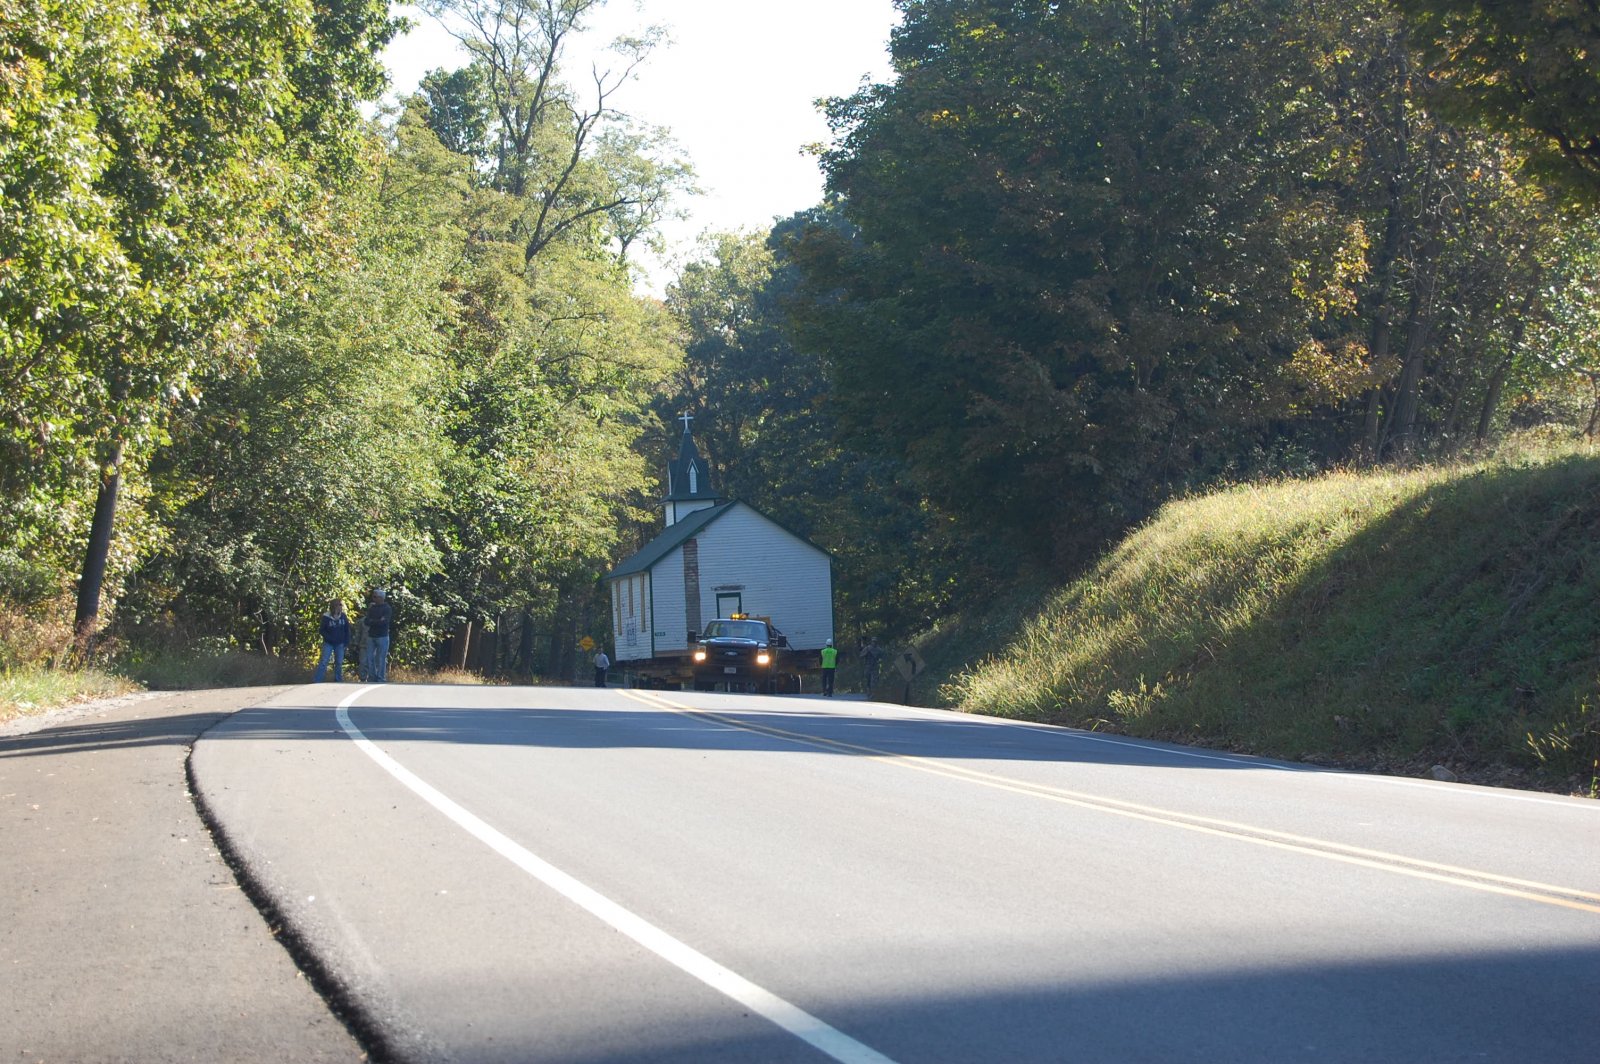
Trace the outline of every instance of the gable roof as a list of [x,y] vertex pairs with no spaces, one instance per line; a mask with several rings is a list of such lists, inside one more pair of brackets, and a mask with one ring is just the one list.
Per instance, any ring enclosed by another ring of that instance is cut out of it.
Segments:
[[677,521],[602,578],[607,580],[648,571],[675,549],[716,520],[738,506],[743,506],[796,541],[824,555],[832,562],[833,554],[779,524],[767,515],[749,504],[732,500],[709,508],[696,511]]
[[637,552],[604,577],[608,580],[649,570],[665,556],[738,504],[732,501],[693,512],[669,526]]

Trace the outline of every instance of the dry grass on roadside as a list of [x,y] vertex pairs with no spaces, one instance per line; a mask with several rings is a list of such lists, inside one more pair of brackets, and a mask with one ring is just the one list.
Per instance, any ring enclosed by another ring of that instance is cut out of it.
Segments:
[[127,648],[119,659],[119,668],[152,690],[191,690],[282,685],[303,682],[310,678],[310,668],[299,661],[278,656],[235,649],[199,650],[177,646]]
[[139,690],[139,686],[124,678],[96,670],[78,670],[56,669],[39,665],[0,671],[0,724],[75,703],[123,695]]
[[447,668],[436,670],[428,670],[402,666],[390,666],[388,678],[390,682],[418,684],[462,685],[476,686],[481,685],[496,685],[504,682],[471,671],[457,668]]
[[0,609],[0,723],[38,714],[72,704],[139,691],[139,685],[103,670],[71,668],[66,665],[71,647],[70,603],[63,599],[37,603],[26,609],[14,606]]

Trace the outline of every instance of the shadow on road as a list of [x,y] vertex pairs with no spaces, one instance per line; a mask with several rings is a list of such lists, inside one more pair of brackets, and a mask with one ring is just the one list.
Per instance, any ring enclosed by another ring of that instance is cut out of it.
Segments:
[[[413,742],[582,749],[630,748],[831,752],[845,756],[903,755],[936,758],[1090,763],[1142,766],[1312,771],[1309,767],[1171,745],[1041,726],[1017,726],[990,718],[928,715],[897,716],[892,708],[864,702],[830,701],[827,711],[805,708],[812,700],[756,699],[739,696],[696,696],[706,707],[686,712],[645,708],[613,691],[596,697],[612,699],[604,707],[572,708],[553,705],[440,707],[355,705],[349,710],[357,726],[374,742]],[[291,741],[346,739],[330,706],[260,706],[234,714],[223,728],[213,728],[222,715],[185,713],[136,721],[72,723],[0,741],[0,758],[160,744],[185,745],[209,727],[208,739]],[[526,695],[530,703],[563,691],[569,699],[579,688],[488,688],[495,698]],[[382,688],[388,694],[419,689],[392,685]]]
[[0,737],[0,758],[48,754],[161,746],[188,746],[200,734],[228,717],[228,712],[188,712],[153,716],[130,720],[91,721],[60,725],[17,736]]
[[[1071,1061],[1162,1062],[1357,1062],[1484,1061],[1508,1064],[1593,1064],[1593,1003],[1600,992],[1600,947],[1298,966],[1081,985],[1036,985],[917,994],[910,986],[881,999],[802,1003],[818,1018],[895,1061],[976,1064]],[[501,1028],[483,1045],[484,1031],[459,1032],[464,1041],[451,1043],[456,1059],[489,1062],[536,1059],[564,1064],[685,1064],[816,1059],[775,1029],[757,1028],[736,1039],[709,1034],[726,1026],[694,1013],[631,1024],[627,987],[620,987],[608,1029],[541,1030],[538,1037]],[[471,995],[475,980],[486,1002],[504,991],[491,972],[456,974],[451,993]]]

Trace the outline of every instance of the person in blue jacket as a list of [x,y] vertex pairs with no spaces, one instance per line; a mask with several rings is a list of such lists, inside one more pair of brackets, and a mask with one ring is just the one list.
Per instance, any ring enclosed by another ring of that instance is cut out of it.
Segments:
[[324,682],[327,666],[331,658],[334,665],[334,682],[342,682],[342,667],[350,638],[350,622],[341,600],[335,599],[330,602],[328,610],[321,618],[320,631],[322,642],[321,656],[314,675],[314,682]]
[[365,649],[363,679],[370,683],[387,682],[387,661],[392,633],[393,609],[383,589],[374,589],[371,593],[367,611],[364,618],[365,632]]

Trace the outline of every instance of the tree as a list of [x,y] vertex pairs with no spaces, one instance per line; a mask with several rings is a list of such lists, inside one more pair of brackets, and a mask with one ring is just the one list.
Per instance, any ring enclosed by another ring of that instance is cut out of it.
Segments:
[[296,642],[334,596],[357,605],[371,586],[397,588],[408,638],[427,632],[437,613],[410,592],[439,570],[442,562],[426,517],[441,501],[451,453],[438,397],[449,391],[445,341],[455,313],[447,285],[463,251],[464,233],[456,223],[464,182],[452,183],[450,171],[398,173],[400,167],[373,147],[376,159],[364,179],[339,197],[337,209],[349,238],[323,245],[307,289],[286,298],[259,338],[250,368],[209,383],[204,402],[179,412],[151,472],[155,508],[166,533],[158,549],[141,566],[119,614],[130,630],[166,617],[180,628],[276,653]]
[[[841,225],[837,215],[819,208],[782,221],[768,233],[724,233],[707,239],[703,257],[685,267],[666,300],[684,336],[685,360],[672,393],[656,404],[660,424],[672,426],[675,413],[688,411],[720,494],[747,502],[832,553],[836,563],[836,603],[839,631],[878,635],[919,630],[931,624],[948,601],[952,554],[942,521],[918,492],[902,461],[889,454],[860,452],[840,443],[833,412],[835,386],[823,357],[795,343],[789,313],[802,279],[790,251],[807,228]],[[656,453],[669,453],[674,440],[666,434],[655,442]]]
[[829,439],[829,422],[819,405],[829,386],[820,358],[795,350],[784,330],[780,285],[793,283],[792,271],[780,281],[778,260],[765,233],[722,233],[707,238],[703,246],[706,257],[688,264],[667,292],[667,306],[684,332],[685,358],[673,395],[656,406],[662,425],[671,425],[674,414],[685,411],[695,417],[695,433],[712,465],[714,480],[731,497],[769,500],[775,487],[792,479],[795,465]]
[[477,159],[487,156],[491,114],[491,102],[481,66],[468,66],[452,72],[436,69],[421,80],[419,91],[426,101],[429,126],[448,150]]
[[632,296],[616,264],[565,243],[547,250],[542,270],[527,271],[511,232],[519,202],[479,182],[471,160],[442,146],[429,125],[433,113],[414,100],[371,145],[370,177],[339,199],[348,240],[325,244],[307,294],[293,293],[262,335],[251,371],[210,385],[206,403],[175,421],[172,443],[152,470],[166,541],[140,571],[124,617],[130,622],[159,617],[273,651],[300,644],[329,596],[352,599],[371,586],[386,586],[404,618],[397,658],[427,664],[447,635],[493,629],[507,616],[547,621],[593,584],[619,534],[623,502],[641,487],[645,470],[633,447],[643,407],[672,365],[675,353],[657,308]]
[[94,469],[94,430],[89,414],[103,405],[93,352],[112,332],[115,320],[103,309],[133,299],[137,281],[126,253],[115,239],[115,203],[97,186],[110,158],[83,97],[112,94],[150,44],[128,13],[37,1],[0,6],[0,185],[5,203],[0,218],[0,441],[0,539],[10,544],[2,559],[5,585],[51,583],[26,576],[66,569],[78,525],[76,500]]
[[[465,81],[447,86],[436,79],[433,90],[446,104],[440,128],[453,131],[444,139],[472,143],[476,124],[476,92],[488,103],[487,138],[476,139],[492,185],[524,205],[516,229],[526,263],[532,265],[546,247],[571,235],[586,239],[597,230],[622,257],[641,232],[658,220],[661,206],[674,190],[688,187],[689,167],[674,157],[672,145],[659,130],[633,130],[612,101],[660,39],[658,29],[619,39],[611,47],[617,68],[592,68],[582,89],[567,83],[561,63],[567,44],[604,0],[429,0],[424,6],[473,58]],[[470,115],[458,138],[449,123],[460,123]]]
[[1485,0],[1394,0],[1413,27],[1414,37],[1433,61],[1437,103],[1449,115],[1467,118],[1495,131],[1518,135],[1529,141],[1528,165],[1534,173],[1590,204],[1600,201],[1600,7],[1586,0],[1529,0],[1519,3],[1492,3]]
[[1318,336],[1314,328],[1329,307],[1349,302],[1352,233],[1314,180],[1327,166],[1318,140],[1323,106],[1310,92],[1312,55],[1298,43],[1296,3],[966,3],[908,0],[892,46],[898,79],[830,105],[838,140],[824,158],[831,190],[856,233],[820,229],[798,251],[808,279],[807,346],[830,353],[840,420],[855,439],[904,456],[937,503],[1028,550],[1053,546],[1062,558],[1144,510],[1170,486],[1211,464],[1283,407],[1274,381]]
[[[327,198],[322,185],[348,171],[355,160],[358,100],[376,95],[383,75],[376,55],[392,29],[384,5],[373,0],[260,4],[108,5],[85,17],[61,0],[28,0],[7,45],[24,99],[41,112],[23,120],[71,131],[58,149],[87,163],[76,185],[92,194],[94,206],[68,191],[73,226],[94,223],[82,244],[94,249],[92,269],[59,276],[48,301],[31,307],[6,299],[8,327],[42,306],[51,307],[47,343],[60,371],[40,375],[61,382],[26,393],[39,405],[23,414],[33,424],[62,425],[61,446],[71,453],[92,453],[98,468],[95,506],[79,586],[76,628],[87,645],[99,622],[101,592],[125,467],[137,468],[160,438],[172,403],[195,399],[204,376],[247,357],[246,330],[261,321],[316,228]],[[36,278],[49,276],[52,250],[38,242],[27,250],[38,258],[20,271]],[[29,157],[12,155],[24,185],[46,185],[26,173]],[[105,278],[127,280],[107,289]]]

